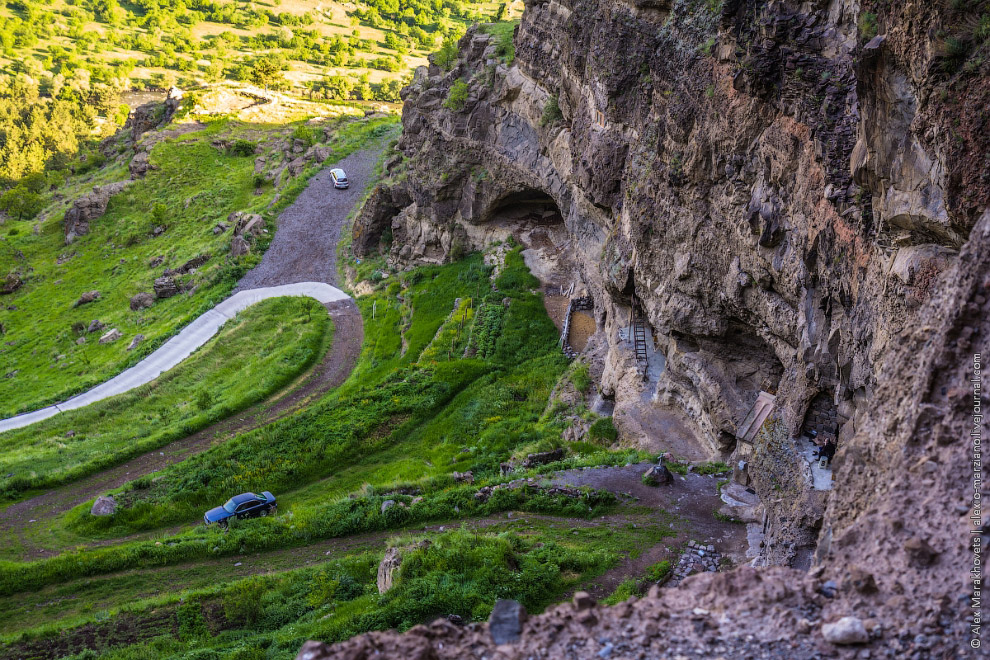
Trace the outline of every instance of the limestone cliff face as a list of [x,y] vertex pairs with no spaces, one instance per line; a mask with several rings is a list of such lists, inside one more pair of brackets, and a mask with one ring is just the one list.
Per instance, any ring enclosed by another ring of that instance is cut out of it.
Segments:
[[[578,273],[576,291],[592,296],[606,357],[601,390],[616,399],[617,413],[646,386],[653,402],[685,410],[715,455],[748,456],[737,436],[760,391],[776,393],[776,414],[790,437],[801,433],[811,401],[826,402],[838,435],[836,489],[805,525],[822,562],[856,553],[865,540],[834,542],[877,512],[876,483],[901,483],[893,470],[930,441],[905,435],[901,422],[911,407],[898,408],[895,382],[909,377],[904,337],[940,320],[932,296],[986,295],[958,293],[960,253],[990,202],[990,169],[986,161],[987,67],[981,61],[961,72],[946,56],[946,36],[969,19],[938,3],[909,0],[898,3],[815,0],[810,2],[649,0],[529,0],[515,38],[515,60],[499,57],[493,36],[472,29],[461,42],[461,58],[452,69],[421,68],[404,94],[404,132],[384,183],[376,189],[355,225],[355,250],[377,251],[385,227],[392,229],[390,260],[402,264],[444,261],[454,249],[483,247],[494,235],[490,225],[508,206],[540,198],[559,208]],[[666,362],[660,377],[644,385],[621,332],[635,295]],[[961,501],[961,485],[946,475],[925,497]],[[443,107],[456,81],[469,85],[463,108]],[[943,516],[916,534],[927,538],[960,525]],[[900,554],[906,520],[900,520],[887,549]],[[919,570],[873,553],[879,569]],[[785,564],[796,557],[793,546],[772,559]],[[979,265],[968,264],[969,278],[983,282]],[[930,434],[936,419],[912,428]],[[889,587],[905,578],[876,578]],[[913,350],[929,350],[917,335]],[[951,552],[963,555],[961,538]]]

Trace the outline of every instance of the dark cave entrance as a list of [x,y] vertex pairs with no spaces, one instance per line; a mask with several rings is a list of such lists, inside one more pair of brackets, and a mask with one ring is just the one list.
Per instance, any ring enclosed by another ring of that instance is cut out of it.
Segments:
[[[584,349],[590,336],[596,332],[598,327],[593,314],[593,304],[586,300],[587,293],[573,258],[572,242],[568,234],[560,207],[554,199],[543,190],[528,187],[507,192],[492,203],[480,228],[485,232],[484,243],[489,245],[510,238],[523,247],[522,256],[533,275],[540,281],[546,310],[562,335],[562,344],[579,353]],[[571,305],[574,300],[581,300],[577,305]]]

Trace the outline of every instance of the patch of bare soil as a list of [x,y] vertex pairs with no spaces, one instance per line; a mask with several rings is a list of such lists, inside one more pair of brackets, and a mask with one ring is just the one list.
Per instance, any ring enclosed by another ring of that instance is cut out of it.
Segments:
[[[717,477],[689,473],[684,477],[675,474],[673,483],[656,487],[642,484],[641,475],[651,466],[648,462],[625,466],[571,470],[558,473],[553,477],[553,483],[559,485],[588,486],[635,498],[637,504],[671,515],[686,524],[686,531],[643,550],[637,557],[628,556],[586,588],[598,599],[610,594],[624,579],[642,577],[649,566],[666,559],[675,564],[682,546],[690,540],[714,545],[719,552],[736,562],[744,561],[747,544],[745,525],[716,520],[713,513],[721,503],[717,493]],[[629,518],[623,515],[604,516],[600,523],[606,525],[628,524]]]
[[589,338],[596,332],[597,328],[595,320],[592,314],[584,310],[577,310],[572,313],[568,339],[568,344],[579,353],[583,352],[587,344]]
[[690,423],[679,410],[657,404],[652,401],[648,390],[644,390],[640,401],[634,405],[626,404],[616,411],[616,422],[630,436],[638,438],[637,446],[647,451],[655,453],[670,452],[677,457],[694,462],[705,461],[711,458],[710,453],[698,438]]

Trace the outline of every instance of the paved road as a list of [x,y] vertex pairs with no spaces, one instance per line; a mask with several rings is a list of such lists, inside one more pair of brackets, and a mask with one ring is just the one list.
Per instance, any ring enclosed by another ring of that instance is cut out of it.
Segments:
[[303,282],[294,284],[252,289],[238,292],[195,320],[141,362],[108,381],[62,403],[0,421],[0,432],[23,427],[65,411],[79,408],[128,391],[153,380],[182,361],[211,338],[227,320],[231,319],[239,312],[264,299],[283,296],[308,296],[326,304],[350,298],[346,294],[329,284],[318,282]]

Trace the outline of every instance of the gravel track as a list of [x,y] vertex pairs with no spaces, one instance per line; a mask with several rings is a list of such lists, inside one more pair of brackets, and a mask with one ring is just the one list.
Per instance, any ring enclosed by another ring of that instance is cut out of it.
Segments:
[[[373,173],[381,149],[377,147],[356,152],[338,163],[330,165],[311,178],[308,186],[279,217],[277,233],[259,265],[244,276],[235,291],[302,282],[314,282],[337,283],[337,268],[336,251],[348,216],[364,196],[366,185]],[[334,166],[343,168],[352,184],[348,190],[333,189],[329,173]]]

